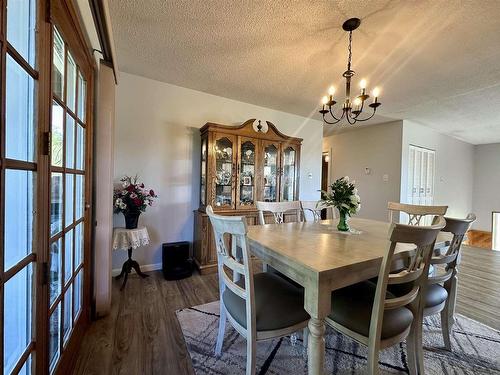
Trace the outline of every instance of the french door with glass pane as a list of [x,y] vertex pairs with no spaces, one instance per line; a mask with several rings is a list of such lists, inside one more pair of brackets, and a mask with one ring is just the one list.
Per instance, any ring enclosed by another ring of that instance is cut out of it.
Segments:
[[1,323],[0,360],[4,374],[30,374],[63,373],[69,354],[82,334],[89,317],[89,212],[87,208],[90,201],[89,190],[90,111],[92,75],[91,58],[74,20],[75,13],[69,0],[49,1],[45,0],[0,0],[1,87],[0,150],[0,310]]
[[52,104],[51,108],[50,208],[49,297],[49,368],[52,372],[56,366],[82,310],[83,296],[83,288],[85,228],[84,216],[85,210],[85,181],[86,109],[87,82],[68,45],[56,24],[52,30]]
[[36,240],[37,229],[37,192],[39,188],[39,163],[37,141],[38,132],[37,123],[37,103],[39,82],[38,59],[38,40],[35,31],[37,7],[34,1],[20,0],[8,0],[5,5],[2,1],[2,32],[0,38],[2,53],[1,60],[2,106],[0,146],[0,183],[1,189],[0,240],[0,276],[2,331],[2,349],[0,354],[3,364],[3,374],[13,373],[30,374],[35,353],[35,331],[36,317],[35,313],[36,279],[38,244]]

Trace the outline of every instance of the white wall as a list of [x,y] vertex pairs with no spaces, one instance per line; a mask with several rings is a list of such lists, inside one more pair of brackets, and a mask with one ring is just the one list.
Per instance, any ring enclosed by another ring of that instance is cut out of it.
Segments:
[[475,172],[474,175],[473,206],[473,210],[477,217],[477,220],[474,225],[475,229],[487,231],[491,231],[492,220],[491,215],[492,211],[500,211],[500,143],[493,144],[479,145],[475,146],[474,159]]
[[[402,120],[384,124],[358,128],[324,138],[323,145],[323,152],[330,151],[332,156],[331,160],[330,183],[336,179],[346,175],[355,180],[358,188],[362,203],[362,207],[358,215],[359,217],[378,220],[387,220],[387,201],[399,201],[400,188]],[[389,178],[387,182],[383,181],[383,175],[387,174]],[[365,168],[370,168],[371,174],[365,174]]]
[[404,119],[403,126],[403,135],[401,181],[401,202],[406,202],[406,196],[408,176],[407,172],[409,145],[413,145],[428,148],[436,151],[435,187],[434,205],[449,205],[447,216],[454,217],[465,217],[472,209],[473,184],[474,172],[474,146],[470,144],[439,133],[431,129]]
[[[300,197],[304,199],[319,199],[321,168],[322,136],[322,123],[317,121],[176,86],[121,72],[116,99],[115,161],[115,182],[125,174],[132,175],[139,174],[146,186],[154,189],[159,196],[158,202],[140,217],[140,224],[148,227],[151,239],[150,245],[135,252],[134,256],[141,265],[154,265],[161,262],[161,243],[193,239],[193,210],[198,209],[200,144],[199,128],[207,122],[213,122],[231,125],[238,125],[250,118],[272,121],[284,134],[303,138],[301,160]],[[125,252],[114,252],[113,257],[113,269],[119,268],[126,257]],[[123,215],[115,215],[115,226],[124,226]]]

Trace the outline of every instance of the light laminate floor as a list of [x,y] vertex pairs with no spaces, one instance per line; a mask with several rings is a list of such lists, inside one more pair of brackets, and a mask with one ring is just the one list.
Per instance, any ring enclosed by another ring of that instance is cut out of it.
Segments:
[[[207,303],[218,299],[217,275],[202,276],[195,274],[190,278],[178,281],[165,281],[160,272],[152,272],[150,278],[142,279],[135,275],[131,276],[124,292],[119,292],[119,282],[113,282],[112,314],[93,323],[84,338],[73,374],[193,374],[189,356],[185,348],[184,339],[175,315],[175,310],[186,307]],[[459,280],[457,311],[465,315],[500,330],[500,253],[481,249],[465,247],[463,251]]]

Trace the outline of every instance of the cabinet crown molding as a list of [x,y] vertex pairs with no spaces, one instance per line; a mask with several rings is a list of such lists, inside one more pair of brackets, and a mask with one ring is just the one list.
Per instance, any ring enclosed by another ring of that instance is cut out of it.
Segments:
[[208,122],[200,129],[200,133],[203,134],[209,131],[221,131],[228,134],[242,135],[254,138],[278,141],[288,140],[291,143],[302,143],[303,139],[296,137],[288,136],[279,131],[275,125],[271,121],[266,121],[268,129],[267,132],[258,132],[254,129],[253,125],[256,120],[254,117],[254,119],[250,119],[244,122],[240,125],[226,125]]

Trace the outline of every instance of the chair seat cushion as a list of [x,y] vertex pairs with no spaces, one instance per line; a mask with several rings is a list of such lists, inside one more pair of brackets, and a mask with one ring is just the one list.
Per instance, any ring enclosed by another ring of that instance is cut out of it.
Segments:
[[[332,293],[332,310],[329,318],[335,322],[363,336],[368,337],[370,325],[372,310],[376,288],[376,284],[368,281],[337,290]],[[409,328],[413,320],[413,315],[411,311],[405,307],[395,309],[385,310],[382,325],[381,339],[387,339],[399,335]],[[389,291],[386,298],[395,298]]]
[[[292,326],[308,320],[310,317],[304,309],[304,290],[293,285],[277,275],[272,273],[259,273],[254,275],[254,285],[256,320],[256,327],[257,331],[261,331],[276,330]],[[223,293],[222,297],[224,305],[229,314],[242,326],[246,328],[246,301],[226,287]],[[240,287],[244,287],[244,278],[237,282]]]
[[[446,300],[448,296],[446,289],[442,286],[438,284],[432,284],[427,286],[425,298],[425,307],[430,308],[436,306],[440,304]],[[404,284],[389,285],[388,288],[389,291],[396,296],[401,296],[411,291],[413,287],[413,283],[406,283]]]
[[426,296],[425,307],[427,308],[436,306],[447,300],[448,295],[446,289],[442,286],[438,284],[432,284],[427,287]]

